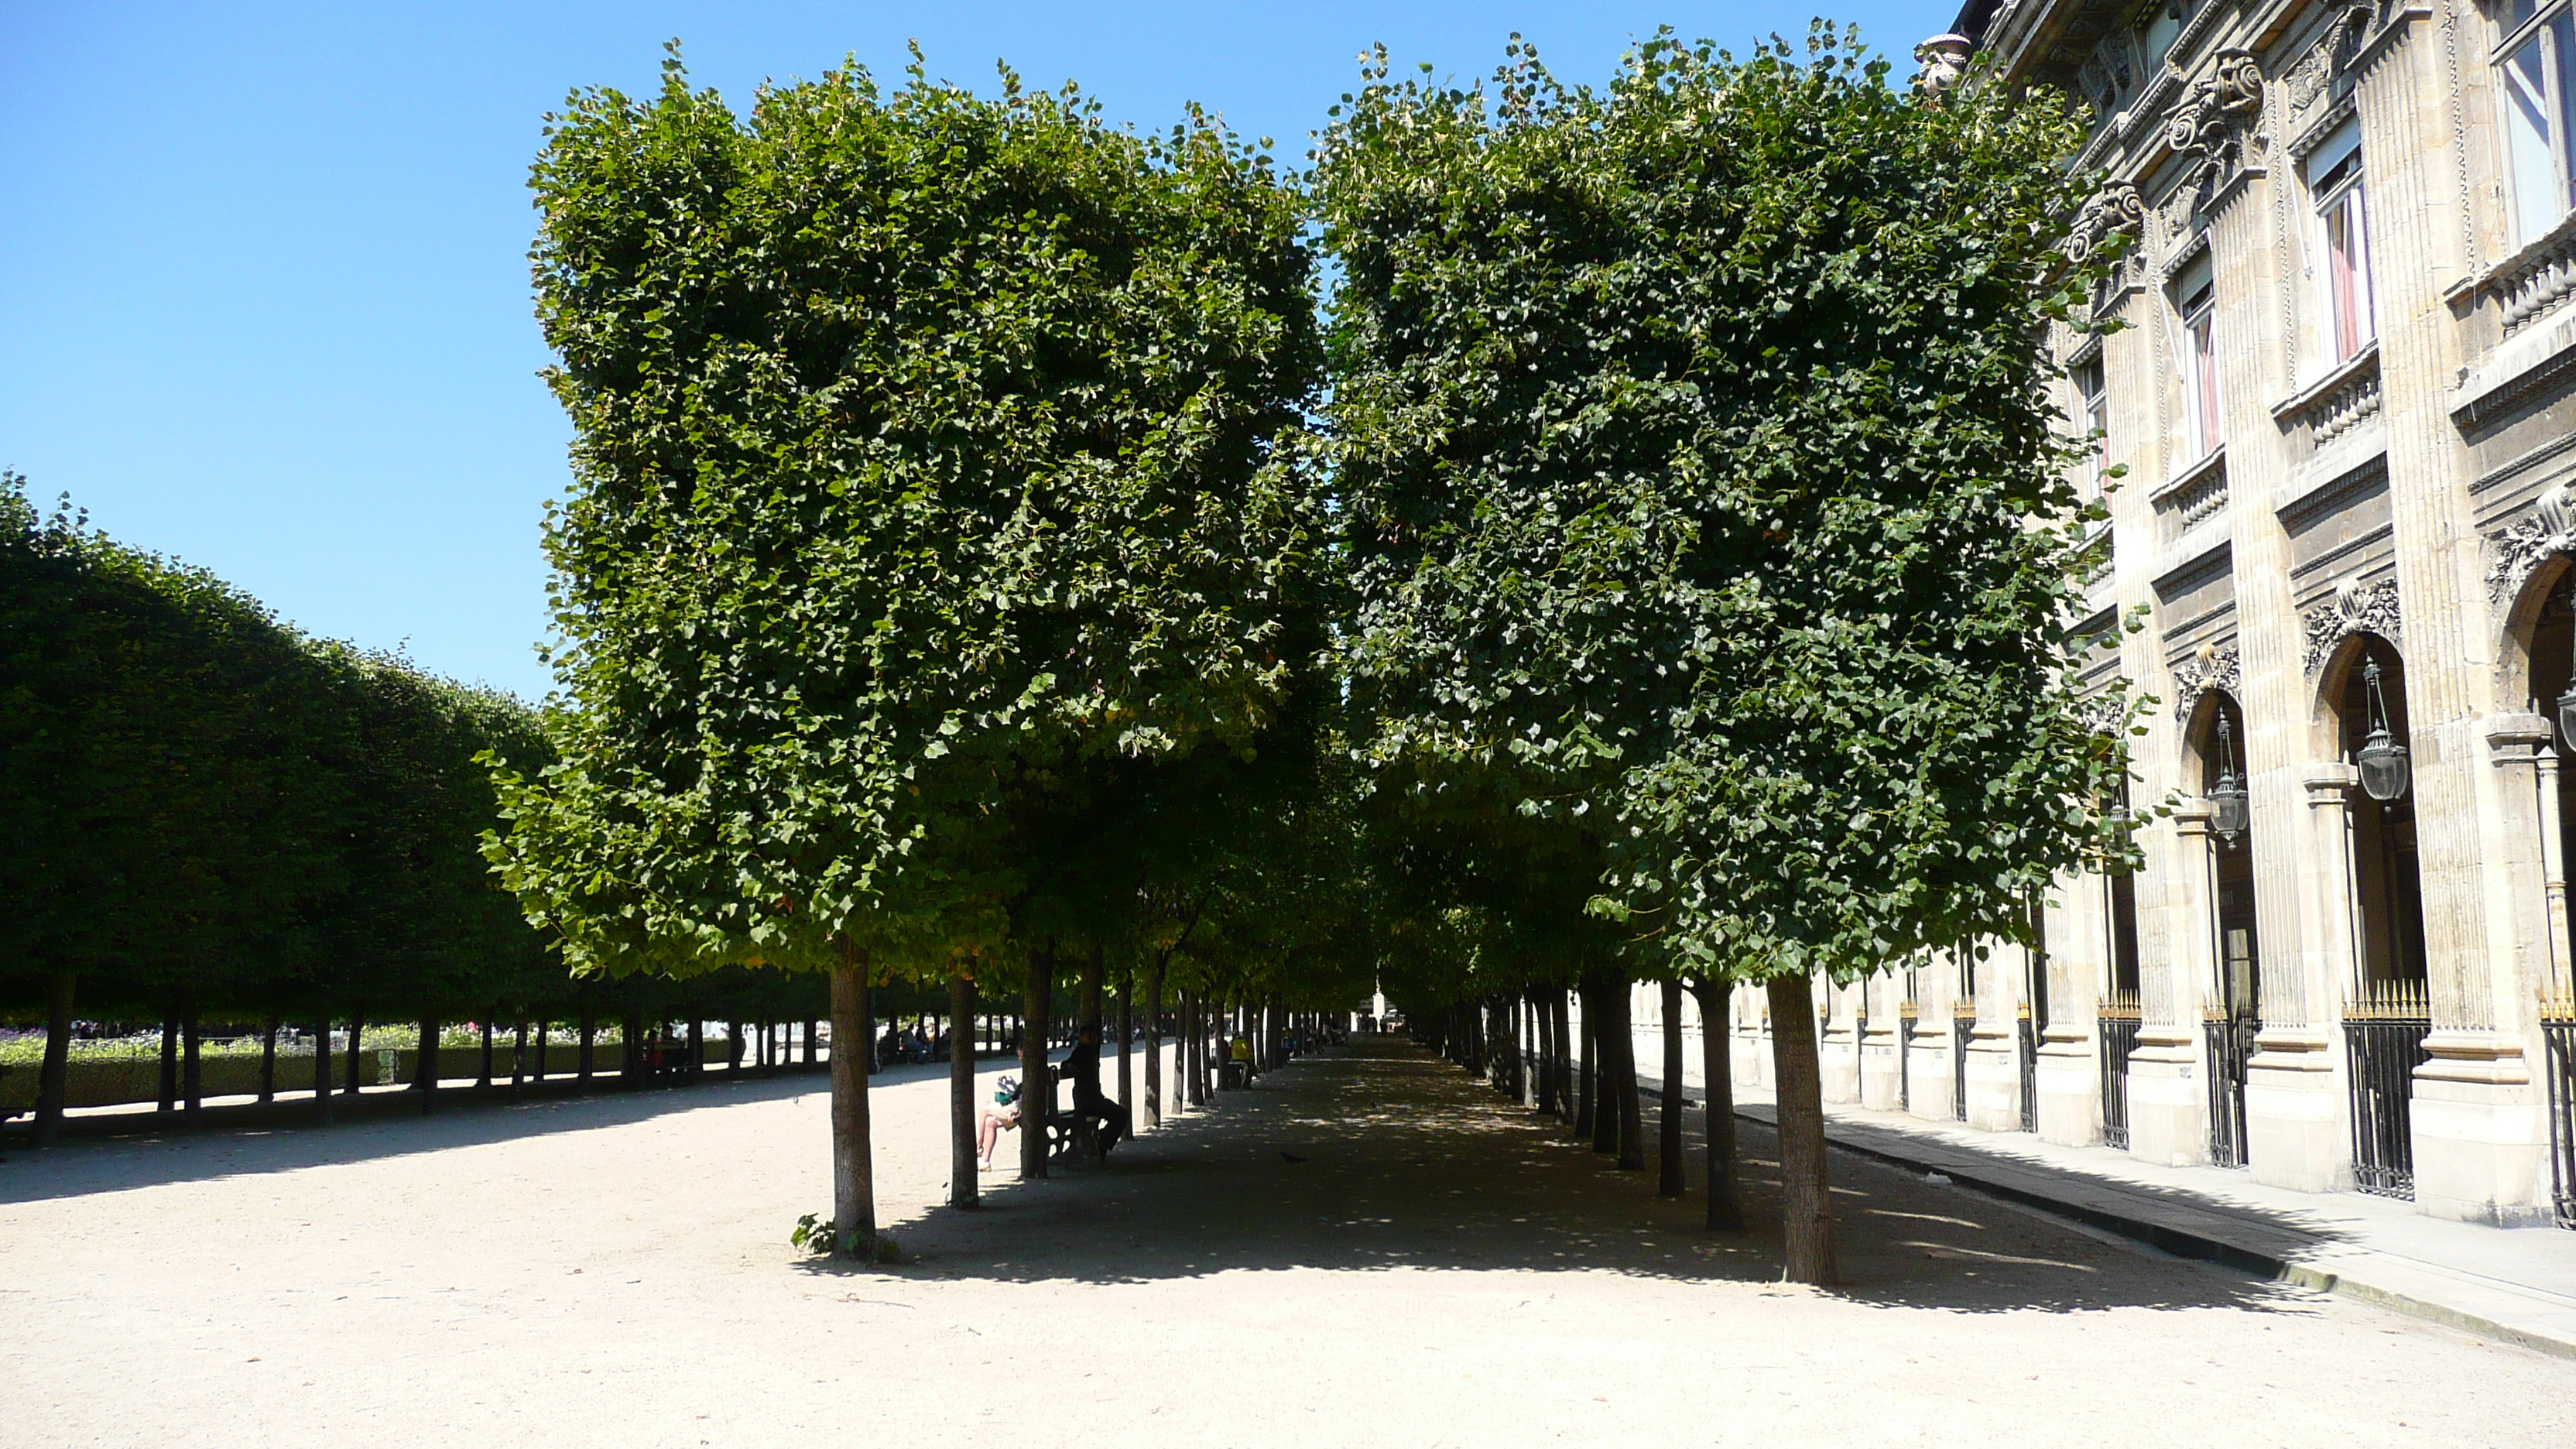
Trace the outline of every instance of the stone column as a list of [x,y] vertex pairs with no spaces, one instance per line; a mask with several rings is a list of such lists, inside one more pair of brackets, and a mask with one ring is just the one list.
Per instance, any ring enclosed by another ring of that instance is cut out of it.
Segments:
[[2549,975],[2541,984],[2540,996],[2543,1001],[2565,997],[2576,985],[2576,953],[2572,953],[2567,906],[2567,888],[2558,775],[2560,765],[2556,750],[2545,740],[2535,752],[2536,786],[2541,808],[2540,836],[2543,864]]
[[1968,1066],[1968,1124],[1987,1131],[2019,1131],[2021,1123],[2020,1105],[2019,1014],[2025,1004],[2028,952],[2022,947],[1994,942],[1978,968],[1975,1025]]
[[1866,980],[1862,1071],[1863,1105],[1876,1110],[1897,1110],[1900,1096],[1899,1055],[1905,1048],[1899,1011],[1903,996],[1902,973],[1882,970]]
[[2169,830],[2158,832],[2154,845],[2161,856],[2160,949],[2141,952],[2141,1031],[2129,1065],[2129,1112],[2132,1156],[2166,1165],[2192,1165],[2207,1162],[2207,1103],[2201,1009],[2217,960],[2214,902],[2211,895],[2213,842],[2207,802],[2194,797],[2176,809]]
[[2061,876],[2052,884],[2047,914],[2048,964],[2048,1016],[2040,1043],[2037,1073],[2038,1134],[2043,1140],[2070,1145],[2091,1145],[2101,1140],[2100,1076],[2095,1018],[2100,986],[2110,975],[2110,922],[2104,877],[2089,872]]
[[[2471,193],[2452,118],[2480,98],[2463,94],[2463,70],[2484,70],[2454,50],[2458,34],[2418,10],[2399,12],[2355,61],[2357,109],[2370,165],[2370,198],[2395,575],[2400,608],[2432,1031],[2425,1044],[2433,1059],[2417,1071],[2411,1112],[2417,1205],[2430,1215],[2498,1223],[2533,1222],[2547,1210],[2537,1193],[2535,1136],[2542,1122],[2513,1004],[2520,914],[2512,900],[2516,871],[2497,848],[2508,832],[2502,786],[2483,735],[2496,687],[2499,636],[2483,585],[2485,559],[2469,485],[2477,465],[2450,414],[2451,392],[2470,359],[2449,293],[2479,268],[2471,226],[2490,197]],[[2446,20],[2482,35],[2476,11],[2454,1]]]
[[2351,765],[2330,761],[2309,764],[2299,776],[2307,807],[2304,820],[2287,823],[2295,830],[2296,950],[2266,945],[2263,972],[2263,1020],[2246,1086],[2250,1171],[2259,1182],[2306,1191],[2346,1190],[2352,1182],[2347,1066],[2338,1028],[2341,997],[2358,975],[2349,814],[2359,775]]

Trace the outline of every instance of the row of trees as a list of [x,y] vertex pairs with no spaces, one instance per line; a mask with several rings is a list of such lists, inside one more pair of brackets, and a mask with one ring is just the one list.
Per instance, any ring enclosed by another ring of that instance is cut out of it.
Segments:
[[[512,758],[489,856],[582,971],[680,979],[748,965],[827,977],[836,1034],[863,1029],[872,982],[1014,992],[1043,1021],[1059,978],[1079,980],[1093,1022],[1106,975],[1213,999],[1341,1010],[1374,975],[1417,1012],[1582,989],[1610,1024],[1634,979],[1768,984],[1778,1036],[1791,1275],[1833,1277],[1809,984],[2029,930],[2028,898],[2057,871],[2123,854],[2121,742],[2078,724],[2068,692],[2085,527],[2039,341],[2077,311],[2098,258],[2061,251],[2072,123],[2052,102],[1993,91],[1908,95],[1844,33],[1737,58],[1659,34],[1602,90],[1562,85],[1518,41],[1489,85],[1396,81],[1380,51],[1297,176],[1199,111],[1165,135],[1113,128],[1074,90],[978,95],[912,70],[892,89],[857,68],[763,91],[739,117],[670,60],[657,95],[575,94],[536,164],[538,313],[561,360],[550,381],[576,426],[574,496],[549,522],[565,704],[550,760]],[[875,1251],[863,1082],[854,1062],[835,1079],[836,1248]]]
[[[484,751],[540,760],[549,748],[535,712],[509,696],[431,676],[401,658],[307,637],[210,573],[116,543],[66,508],[39,509],[21,477],[0,479],[0,875],[9,885],[0,921],[0,1012],[49,1022],[38,1115],[40,1141],[59,1132],[72,1017],[163,1024],[165,1099],[197,1100],[199,1023],[420,1023],[428,1047],[441,1019],[563,1020],[669,1014],[673,994],[570,979],[478,853],[498,815]],[[705,1002],[711,1016],[788,1015],[813,986],[739,973]]]

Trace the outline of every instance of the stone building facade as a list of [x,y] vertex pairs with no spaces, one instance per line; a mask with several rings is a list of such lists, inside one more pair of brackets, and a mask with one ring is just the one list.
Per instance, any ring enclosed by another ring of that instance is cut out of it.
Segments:
[[[2159,1163],[2233,1165],[2278,1186],[2408,1196],[2427,1214],[2506,1225],[2576,1222],[2576,1155],[2569,1140],[2571,951],[2565,880],[2576,785],[2559,699],[2571,692],[2570,554],[2576,540],[2576,23],[2569,1],[1971,0],[1954,29],[1918,51],[1928,83],[1987,83],[2059,87],[2084,97],[2093,119],[2074,171],[2106,180],[2077,213],[2078,234],[2133,239],[2097,305],[2126,324],[2105,338],[2060,340],[2068,417],[2100,432],[2111,562],[2090,584],[2088,628],[2103,640],[2087,683],[2126,682],[2158,702],[2133,750],[2145,869],[2132,876],[2065,878],[2038,904],[2045,948],[1928,961],[1819,996],[1827,1096],[2075,1144],[2102,1143]],[[1756,995],[1736,998],[1739,1071],[1768,1072]]]

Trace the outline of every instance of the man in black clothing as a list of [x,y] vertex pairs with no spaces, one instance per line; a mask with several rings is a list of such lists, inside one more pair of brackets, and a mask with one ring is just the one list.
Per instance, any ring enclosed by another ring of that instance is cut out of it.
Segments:
[[1091,1117],[1099,1122],[1098,1143],[1103,1158],[1126,1129],[1126,1114],[1121,1104],[1106,1097],[1101,1086],[1101,1040],[1098,1028],[1084,1027],[1062,1069],[1073,1087],[1073,1112],[1078,1116]]

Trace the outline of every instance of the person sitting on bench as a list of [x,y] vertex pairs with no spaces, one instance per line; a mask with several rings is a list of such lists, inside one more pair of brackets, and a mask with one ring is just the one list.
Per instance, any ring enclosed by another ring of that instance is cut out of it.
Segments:
[[1125,1130],[1127,1116],[1120,1103],[1106,1097],[1101,1087],[1101,1035],[1097,1026],[1084,1026],[1062,1069],[1062,1076],[1072,1083],[1074,1116],[1091,1118],[1099,1123],[1097,1146],[1103,1159]]
[[1000,1134],[1004,1131],[1018,1129],[1021,1119],[1021,1086],[1016,1077],[1005,1075],[999,1081],[992,1097],[992,1104],[985,1109],[981,1116],[978,1147],[982,1170],[990,1170]]

